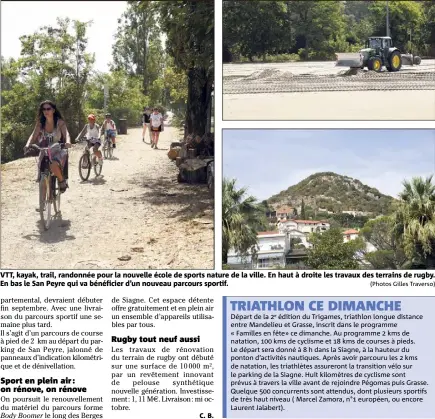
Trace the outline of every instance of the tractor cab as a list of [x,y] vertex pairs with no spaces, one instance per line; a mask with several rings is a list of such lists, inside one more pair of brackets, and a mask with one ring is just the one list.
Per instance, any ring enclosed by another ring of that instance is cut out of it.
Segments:
[[391,37],[369,37],[366,43],[366,48],[375,49],[375,50],[380,49],[388,49],[392,47],[392,41]]
[[400,53],[397,49],[392,47],[392,41],[391,37],[369,37],[366,43],[366,48],[361,50],[360,52],[363,56],[363,65],[368,67],[371,70],[380,71],[384,65],[389,71],[398,71],[401,67],[402,63],[401,60]]

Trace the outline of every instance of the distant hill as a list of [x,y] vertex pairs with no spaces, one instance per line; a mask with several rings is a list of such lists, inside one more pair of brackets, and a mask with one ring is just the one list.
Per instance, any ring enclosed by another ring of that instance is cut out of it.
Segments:
[[267,201],[270,206],[276,207],[280,205],[286,205],[294,207],[300,210],[301,204],[303,199],[306,208],[326,209],[328,211],[338,212],[345,211],[358,211],[370,213],[377,215],[389,213],[391,205],[395,200],[393,197],[385,195],[380,192],[375,188],[365,185],[360,181],[356,179],[331,172],[321,172],[310,176],[300,182],[277,194],[270,197]]

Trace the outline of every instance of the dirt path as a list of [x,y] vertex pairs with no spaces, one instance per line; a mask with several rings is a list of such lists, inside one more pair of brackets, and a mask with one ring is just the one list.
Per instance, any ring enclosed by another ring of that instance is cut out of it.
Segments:
[[214,264],[214,229],[213,200],[205,185],[193,186],[176,183],[177,168],[168,158],[167,153],[170,143],[178,138],[177,130],[167,126],[159,141],[160,150],[155,150],[141,141],[141,128],[130,129],[127,136],[119,136],[113,160],[105,160],[101,177],[96,180],[93,170],[88,181],[82,183],[78,173],[78,161],[84,145],[74,146],[70,151],[69,182],[70,187],[62,197],[62,219],[53,221],[49,231],[43,231],[36,208],[38,200],[38,187],[35,181],[36,167],[34,158],[21,159],[2,166],[1,203],[1,268],[18,269],[202,269],[212,269]]

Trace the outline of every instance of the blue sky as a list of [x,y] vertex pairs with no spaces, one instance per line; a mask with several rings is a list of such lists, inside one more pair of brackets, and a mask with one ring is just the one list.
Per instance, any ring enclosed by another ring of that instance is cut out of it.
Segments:
[[261,200],[265,199],[297,183],[312,174],[318,172],[330,171],[358,179],[366,185],[377,188],[382,193],[396,197],[402,189],[402,181],[416,176],[427,176],[434,173],[435,157],[435,130],[272,130],[223,130],[223,176],[230,178],[236,178],[238,186],[248,187],[249,193]]

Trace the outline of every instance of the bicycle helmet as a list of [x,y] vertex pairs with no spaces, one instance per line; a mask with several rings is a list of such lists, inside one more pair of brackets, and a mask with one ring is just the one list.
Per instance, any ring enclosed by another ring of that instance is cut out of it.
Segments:
[[107,117],[111,117],[111,114],[110,113],[106,113],[105,115],[106,119]]
[[96,119],[95,115],[93,114],[89,114],[88,116],[88,120],[90,120],[95,121]]

